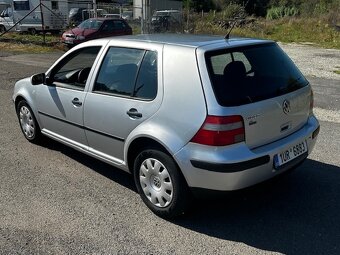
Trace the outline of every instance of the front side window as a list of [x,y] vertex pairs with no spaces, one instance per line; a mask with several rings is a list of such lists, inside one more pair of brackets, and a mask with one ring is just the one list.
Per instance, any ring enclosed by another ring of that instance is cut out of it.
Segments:
[[117,95],[117,96],[132,97],[148,100],[151,100],[155,98],[157,93],[157,53],[155,52],[138,49],[121,48],[111,47],[105,57],[102,64],[93,89],[94,92]]
[[97,46],[84,48],[74,52],[66,57],[65,59],[61,61],[51,73],[50,77],[55,85],[74,89],[83,90],[85,86],[90,71],[99,51],[101,47]]
[[11,8],[7,8],[1,12],[0,16],[3,17],[11,17],[12,15],[12,9]]
[[256,102],[285,94],[306,86],[308,82],[287,55],[274,43],[265,43],[265,44],[241,47],[230,49],[220,50],[207,52],[205,56],[209,74],[213,89],[218,103],[223,106],[236,106]]

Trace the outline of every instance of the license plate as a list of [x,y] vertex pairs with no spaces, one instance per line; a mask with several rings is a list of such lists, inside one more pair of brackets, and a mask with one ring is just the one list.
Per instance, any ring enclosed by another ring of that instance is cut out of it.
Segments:
[[279,167],[285,164],[303,154],[306,152],[307,152],[307,145],[306,141],[303,141],[279,153],[274,156],[274,164],[275,168]]

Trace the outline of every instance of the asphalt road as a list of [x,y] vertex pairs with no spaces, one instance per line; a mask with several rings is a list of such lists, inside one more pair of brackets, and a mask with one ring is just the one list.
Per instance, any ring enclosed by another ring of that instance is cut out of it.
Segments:
[[0,250],[0,254],[238,254],[340,254],[340,111],[340,79],[332,79],[309,77],[315,92],[315,112],[321,121],[321,132],[315,149],[306,162],[295,171],[280,178],[241,192],[236,192],[212,201],[199,201],[190,214],[171,222],[156,217],[143,204],[137,193],[130,175],[51,140],[47,140],[42,146],[32,145],[24,139],[19,127],[11,99],[13,85],[16,80],[44,70],[61,54],[8,56],[5,52],[0,52],[0,59]]

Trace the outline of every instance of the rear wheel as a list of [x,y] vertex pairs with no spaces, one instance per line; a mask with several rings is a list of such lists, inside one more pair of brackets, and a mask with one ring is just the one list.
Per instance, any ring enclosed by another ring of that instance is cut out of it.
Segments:
[[134,178],[138,192],[146,205],[157,215],[164,218],[172,218],[185,212],[188,207],[189,199],[189,194],[187,185],[176,164],[170,156],[158,150],[149,149],[141,152],[137,157],[134,164]]
[[36,35],[37,33],[36,29],[34,28],[32,28],[28,30],[31,35]]
[[6,32],[6,28],[2,25],[0,25],[0,34]]
[[17,114],[19,121],[21,129],[26,139],[31,142],[36,143],[41,139],[41,134],[40,129],[32,110],[31,109],[27,103],[23,100],[18,103],[17,108]]

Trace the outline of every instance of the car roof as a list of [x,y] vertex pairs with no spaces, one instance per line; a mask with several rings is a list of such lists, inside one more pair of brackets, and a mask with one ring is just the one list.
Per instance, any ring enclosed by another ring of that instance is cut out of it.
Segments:
[[204,35],[180,34],[171,34],[165,33],[167,34],[150,34],[132,35],[116,37],[110,37],[109,40],[123,40],[140,42],[144,42],[160,44],[164,44],[181,46],[188,47],[201,47],[209,45],[218,44],[222,44],[220,43],[226,44],[231,47],[249,45],[262,43],[269,42],[274,42],[269,40],[249,38],[235,37],[231,37],[230,39],[226,39],[222,36]]

